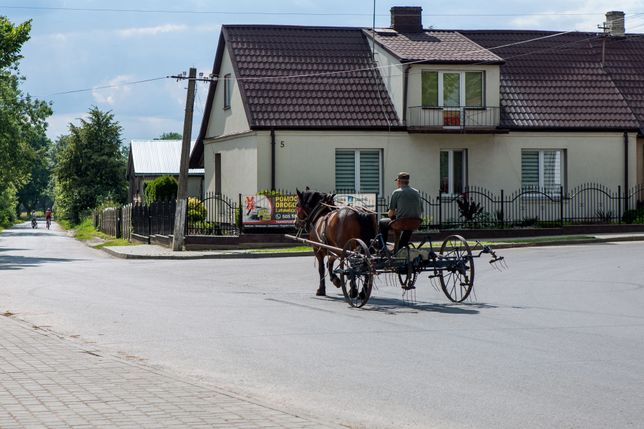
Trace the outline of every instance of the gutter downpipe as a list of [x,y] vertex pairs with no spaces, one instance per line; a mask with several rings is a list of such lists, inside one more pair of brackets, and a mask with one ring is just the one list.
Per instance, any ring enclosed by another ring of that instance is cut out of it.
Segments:
[[628,132],[624,131],[623,135],[624,147],[624,195],[625,205],[624,210],[627,210],[629,206],[628,201],[628,196],[629,188],[628,190],[629,182],[629,156],[628,152],[629,148],[629,141]]
[[276,144],[275,131],[272,127],[270,132],[271,140],[271,190],[275,191],[276,182],[275,184],[276,174],[275,168],[276,166]]
[[406,63],[404,67],[403,78],[403,109],[402,116],[403,126],[407,127],[407,103],[408,93],[407,95],[408,89],[408,79],[409,71],[412,66]]

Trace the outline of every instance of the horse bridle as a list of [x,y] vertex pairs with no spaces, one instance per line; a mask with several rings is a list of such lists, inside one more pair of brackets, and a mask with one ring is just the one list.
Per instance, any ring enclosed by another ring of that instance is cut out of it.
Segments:
[[303,232],[309,232],[309,229],[312,224],[319,215],[320,212],[326,208],[330,208],[330,206],[324,202],[324,199],[321,199],[313,208],[310,212],[303,207],[296,207],[297,213],[303,212],[306,214],[306,218],[302,220],[303,227],[298,230],[298,235]]

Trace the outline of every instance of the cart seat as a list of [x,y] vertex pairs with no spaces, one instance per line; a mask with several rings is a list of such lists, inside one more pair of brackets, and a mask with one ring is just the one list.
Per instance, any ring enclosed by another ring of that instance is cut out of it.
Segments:
[[401,218],[393,221],[389,226],[390,229],[397,232],[404,231],[415,231],[419,229],[422,223],[422,219],[418,218]]
[[[409,241],[411,237],[411,233],[419,229],[423,220],[419,218],[401,218],[395,220],[391,223],[389,227],[394,233],[394,244],[393,253],[397,252],[399,248],[403,247],[409,244]],[[404,235],[403,232],[407,232]]]

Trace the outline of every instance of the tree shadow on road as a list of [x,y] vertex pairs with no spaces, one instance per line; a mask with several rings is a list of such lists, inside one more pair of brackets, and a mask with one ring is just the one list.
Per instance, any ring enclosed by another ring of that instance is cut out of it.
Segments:
[[79,259],[57,258],[36,257],[4,255],[0,255],[0,270],[18,270],[26,268],[37,267],[49,263],[55,263],[76,261]]
[[5,230],[1,235],[0,233],[0,238],[11,237],[28,237],[55,236],[59,236],[51,230],[48,233],[47,230],[38,231],[37,229],[33,230],[27,230],[22,229],[18,230]]

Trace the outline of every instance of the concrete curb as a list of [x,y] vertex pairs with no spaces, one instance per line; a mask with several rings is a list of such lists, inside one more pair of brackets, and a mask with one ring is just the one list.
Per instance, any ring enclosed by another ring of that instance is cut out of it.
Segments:
[[[236,252],[189,255],[178,251],[176,255],[129,254],[120,252],[109,247],[104,247],[99,249],[104,251],[112,256],[123,259],[138,260],[186,260],[209,259],[256,259],[313,256],[314,252],[310,251],[292,252],[267,252],[255,253],[235,251]],[[558,246],[575,245],[598,244],[613,242],[627,242],[644,241],[644,236],[625,236],[621,237],[603,238],[600,237],[591,239],[551,241],[531,243],[500,243],[491,247],[495,250],[499,250],[517,248]]]

